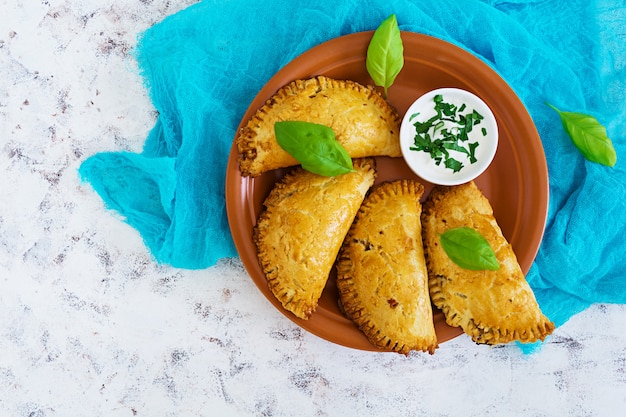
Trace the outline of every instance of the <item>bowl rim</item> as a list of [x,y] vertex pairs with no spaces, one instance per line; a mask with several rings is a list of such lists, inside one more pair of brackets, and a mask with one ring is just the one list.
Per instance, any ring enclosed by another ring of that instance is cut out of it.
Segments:
[[[498,123],[495,115],[488,104],[478,95],[466,89],[455,87],[439,87],[423,94],[412,102],[403,117],[400,130],[400,141],[402,156],[409,167],[417,176],[434,184],[450,186],[462,184],[476,179],[489,167],[495,156],[497,151],[499,140]],[[491,126],[488,140],[480,143],[489,144],[487,150],[481,152],[481,158],[479,162],[468,167],[468,169],[456,172],[440,170],[433,164],[423,164],[423,160],[428,159],[409,149],[412,144],[415,131],[411,120],[416,107],[422,107],[424,101],[428,100],[438,94],[460,95],[462,100],[471,101],[481,108],[481,113]]]

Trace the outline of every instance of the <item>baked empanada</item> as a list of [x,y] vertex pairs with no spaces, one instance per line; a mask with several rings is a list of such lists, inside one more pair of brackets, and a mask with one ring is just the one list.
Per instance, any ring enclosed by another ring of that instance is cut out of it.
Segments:
[[373,87],[364,86],[352,81],[337,80],[322,76],[309,79],[293,81],[280,89],[264,104],[238,133],[236,143],[241,156],[239,162],[242,176],[257,176],[269,170],[297,165],[297,161],[279,146],[275,138],[274,125],[276,121],[303,121],[325,125],[334,130],[337,139],[344,147],[352,158],[358,158],[383,155],[397,157],[401,156],[399,141],[400,116]]
[[361,207],[341,249],[337,264],[337,283],[342,307],[346,315],[356,323],[374,346],[406,354],[413,350],[433,352],[437,346],[437,339],[434,327],[432,307],[428,292],[427,273],[422,242],[420,217],[421,211],[420,199],[424,189],[419,182],[411,180],[398,180],[377,185],[366,198]]
[[[429,275],[429,285],[431,298],[434,304],[443,311],[447,323],[452,326],[460,326],[476,343],[485,344],[507,343],[512,341],[531,342],[542,340],[554,330],[554,324],[541,312],[532,290],[526,280],[511,246],[505,238],[493,214],[492,206],[473,181],[459,186],[434,188],[425,203],[422,215],[423,240]],[[485,237],[493,249],[501,267],[495,271],[474,271],[461,268],[451,261],[440,244],[440,235],[447,230],[459,227],[472,227]]]
[[290,311],[300,318],[307,320],[316,308],[343,241],[367,192],[374,182],[376,175],[374,158],[354,160],[354,172],[332,177],[321,176],[307,171],[299,167],[289,173],[276,184],[264,202],[265,209],[260,215],[253,232],[253,239],[257,247],[258,258],[272,292],[286,310]]

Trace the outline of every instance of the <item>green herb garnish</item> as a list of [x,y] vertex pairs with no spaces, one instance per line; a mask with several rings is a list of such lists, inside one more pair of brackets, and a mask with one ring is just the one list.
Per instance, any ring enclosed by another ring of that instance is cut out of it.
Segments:
[[334,130],[324,125],[300,121],[283,121],[275,123],[274,127],[276,139],[279,145],[299,162],[305,170],[324,176],[334,176],[355,171],[350,156],[342,145],[336,141]]
[[[463,163],[451,156],[449,151],[453,150],[467,155],[471,164],[478,162],[475,155],[479,142],[469,142],[469,134],[476,125],[480,124],[484,117],[474,109],[463,113],[467,109],[465,103],[458,107],[454,104],[444,102],[442,95],[438,94],[433,98],[436,115],[423,122],[417,121],[413,123],[416,130],[413,146],[408,149],[427,152],[439,167],[443,161],[445,167],[457,172],[463,168]],[[416,113],[410,117],[410,121],[414,120],[420,113]],[[486,128],[482,128],[481,132],[484,137],[487,133]]]
[[551,104],[545,103],[559,114],[564,129],[584,157],[590,161],[613,167],[616,164],[617,156],[611,140],[607,135],[606,128],[599,123],[597,119],[592,116],[583,113],[569,112],[561,111]]
[[388,90],[403,67],[404,63],[404,59],[403,55],[404,49],[396,17],[393,13],[385,20],[381,24],[374,33],[367,49],[366,66],[368,72],[376,85],[384,88],[384,97],[388,98]]
[[442,247],[450,259],[459,266],[465,269],[472,270],[498,270],[500,266],[495,254],[488,241],[477,231],[473,228],[469,227],[461,227],[448,230],[439,236]]

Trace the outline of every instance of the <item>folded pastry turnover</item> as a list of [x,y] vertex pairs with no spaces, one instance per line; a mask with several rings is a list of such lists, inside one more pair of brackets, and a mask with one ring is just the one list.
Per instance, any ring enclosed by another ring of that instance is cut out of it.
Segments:
[[428,291],[427,274],[422,242],[420,217],[421,211],[420,197],[423,193],[423,187],[419,182],[411,180],[399,180],[391,182],[385,182],[373,188],[361,207],[341,249],[337,264],[337,282],[341,304],[346,315],[354,321],[375,347],[407,354],[413,349],[433,353],[438,345],[433,320],[433,313]]
[[[473,181],[459,186],[433,188],[424,206],[422,217],[423,235],[426,259],[429,272],[429,283],[431,298],[434,304],[442,310],[449,325],[462,328],[477,344],[496,344],[514,341],[531,342],[542,340],[554,330],[554,325],[541,312],[532,290],[526,281],[512,248],[503,235],[494,217],[491,205]],[[452,262],[442,248],[439,235],[449,229],[458,227],[472,227],[485,237],[493,249],[501,267],[495,271],[476,271],[464,269]]]
[[345,236],[367,192],[374,182],[376,175],[374,158],[366,158],[353,161],[355,172],[332,177],[321,176],[304,170],[300,167],[288,173],[272,190],[264,202],[265,209],[260,215],[253,232],[253,239],[257,247],[258,258],[272,292],[285,309],[303,319],[308,319],[315,310]]
[[399,130],[401,119],[397,112],[373,87],[361,85],[353,81],[335,80],[321,75],[310,79],[293,81],[280,89],[261,107],[238,133],[236,141],[240,155],[240,170],[243,176],[257,176],[266,171],[296,165],[297,161],[279,146],[275,138],[274,125],[276,121],[303,121],[325,125],[333,129],[337,139],[344,147],[352,158],[359,158],[371,156],[401,156],[399,141]]

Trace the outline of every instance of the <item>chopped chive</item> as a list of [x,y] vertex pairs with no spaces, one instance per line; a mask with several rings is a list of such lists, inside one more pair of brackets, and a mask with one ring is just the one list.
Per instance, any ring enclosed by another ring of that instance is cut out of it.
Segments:
[[[479,124],[485,118],[475,110],[467,113],[460,113],[467,109],[465,102],[459,107],[453,104],[445,102],[441,94],[433,97],[435,115],[425,122],[415,121],[416,134],[414,138],[414,146],[410,150],[427,152],[438,166],[442,163],[454,172],[458,172],[465,166],[461,162],[450,156],[448,150],[453,150],[467,155],[471,164],[476,162],[475,152],[479,142],[469,142],[469,134],[474,126]],[[453,123],[457,127],[446,127],[445,122]],[[420,113],[414,113],[409,120],[413,121]],[[488,133],[483,126],[481,130],[483,137]]]

